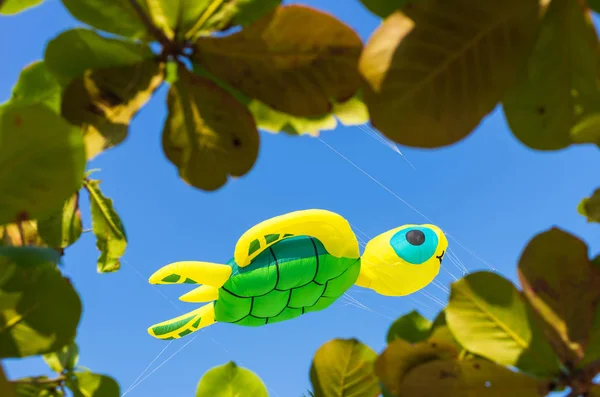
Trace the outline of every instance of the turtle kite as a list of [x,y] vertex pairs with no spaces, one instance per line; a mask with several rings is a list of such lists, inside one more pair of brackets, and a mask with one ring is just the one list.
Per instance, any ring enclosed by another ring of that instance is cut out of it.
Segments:
[[401,226],[383,233],[369,241],[361,257],[358,241],[348,221],[338,214],[326,210],[310,209],[284,214],[259,223],[242,235],[235,247],[233,258],[225,264],[193,261],[176,262],[165,266],[154,273],[149,280],[151,284],[203,284],[179,298],[184,302],[209,303],[186,314],[152,326],[148,330],[150,335],[159,339],[170,340],[183,337],[216,322],[229,323],[246,326],[261,326],[292,319],[306,313],[320,311],[330,306],[353,285],[371,289],[384,296],[404,296],[415,292],[428,285],[438,274],[449,241],[439,227],[430,224]]

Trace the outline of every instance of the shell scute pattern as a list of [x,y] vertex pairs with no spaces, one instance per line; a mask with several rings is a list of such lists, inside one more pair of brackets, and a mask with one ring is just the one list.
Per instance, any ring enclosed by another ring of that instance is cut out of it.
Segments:
[[[336,258],[330,255],[321,242],[313,237],[305,236],[294,236],[279,240],[256,256],[249,265],[243,268],[239,267],[232,261],[227,264],[233,268],[232,276],[219,290],[219,298],[215,304],[215,320],[225,322],[230,322],[247,326],[258,326],[290,319],[301,315],[306,312],[312,312],[322,310],[330,305],[354,284],[360,271],[360,258]],[[264,240],[270,242],[266,235]]]

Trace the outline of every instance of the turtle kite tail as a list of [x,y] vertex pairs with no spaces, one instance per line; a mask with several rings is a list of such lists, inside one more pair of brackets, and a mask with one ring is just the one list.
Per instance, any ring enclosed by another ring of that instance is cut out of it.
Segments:
[[174,262],[157,270],[149,279],[150,284],[202,284],[201,286],[181,296],[180,300],[188,302],[211,302],[203,306],[180,316],[154,325],[148,328],[148,333],[153,337],[164,340],[177,339],[215,323],[214,301],[218,298],[218,289],[229,279],[232,269],[227,265],[195,261]]

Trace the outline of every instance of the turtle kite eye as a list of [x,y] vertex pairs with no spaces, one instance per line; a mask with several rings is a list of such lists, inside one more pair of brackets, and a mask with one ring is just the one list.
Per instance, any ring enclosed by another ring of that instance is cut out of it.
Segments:
[[425,234],[420,230],[410,230],[410,231],[406,233],[406,239],[411,245],[418,246],[422,245],[425,241]]
[[418,265],[424,263],[432,257],[436,253],[438,245],[438,236],[433,230],[427,227],[410,227],[399,231],[392,236],[390,240],[390,245],[398,256],[405,261],[410,264]]

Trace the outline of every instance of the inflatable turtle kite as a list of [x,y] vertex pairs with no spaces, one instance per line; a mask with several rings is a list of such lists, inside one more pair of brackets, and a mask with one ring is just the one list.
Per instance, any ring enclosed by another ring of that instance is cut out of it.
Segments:
[[235,247],[233,258],[225,264],[191,261],[177,262],[164,266],[149,278],[150,284],[203,284],[179,298],[186,302],[210,302],[205,305],[179,317],[152,326],[147,330],[151,336],[165,340],[177,339],[217,322],[230,323],[246,326],[261,326],[292,319],[306,313],[320,311],[330,306],[353,285],[371,289],[384,296],[403,296],[415,292],[429,284],[438,274],[448,243],[444,233],[435,225],[406,225],[387,231],[368,242],[361,257],[357,239],[348,221],[338,214],[326,210],[313,209],[293,212],[267,220],[253,227],[241,236]]

